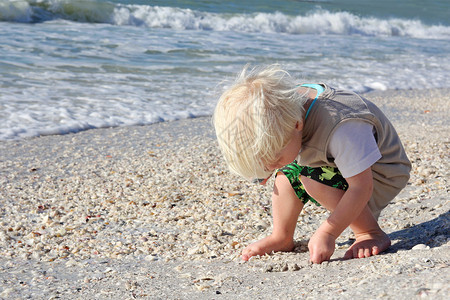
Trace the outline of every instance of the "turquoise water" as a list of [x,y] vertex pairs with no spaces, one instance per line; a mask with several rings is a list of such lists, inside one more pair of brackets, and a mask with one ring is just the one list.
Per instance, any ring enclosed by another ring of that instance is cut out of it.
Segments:
[[63,134],[93,128],[150,124],[156,122],[210,115],[220,91],[217,87],[222,80],[231,76],[247,63],[258,64],[280,63],[300,80],[324,82],[364,93],[371,90],[433,88],[450,87],[450,27],[448,15],[450,1],[225,1],[102,1],[26,0],[10,1],[0,0],[0,139],[17,139],[47,134]]

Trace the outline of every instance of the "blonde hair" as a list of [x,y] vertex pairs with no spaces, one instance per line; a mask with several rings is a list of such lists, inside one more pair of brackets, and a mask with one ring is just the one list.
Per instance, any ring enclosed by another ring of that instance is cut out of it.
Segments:
[[303,107],[306,102],[307,98],[298,92],[297,84],[287,72],[283,70],[277,65],[273,65],[266,67],[257,67],[250,70],[247,65],[237,77],[233,85],[226,90],[220,98],[214,111],[213,120],[219,146],[231,171],[248,179],[263,178],[270,176],[271,172],[266,170],[264,166],[276,162],[278,153],[289,143],[294,129],[297,122],[302,122],[305,111]]

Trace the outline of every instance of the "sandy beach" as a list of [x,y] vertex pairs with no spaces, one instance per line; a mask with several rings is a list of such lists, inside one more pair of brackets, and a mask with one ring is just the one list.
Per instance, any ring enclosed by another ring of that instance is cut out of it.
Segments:
[[318,265],[310,265],[307,241],[328,214],[323,208],[307,205],[298,220],[295,238],[297,247],[294,252],[256,257],[247,262],[240,261],[240,252],[248,244],[271,233],[271,181],[265,186],[257,186],[236,177],[227,170],[218,149],[210,119],[202,118],[160,123],[148,126],[99,129],[73,134],[0,142],[0,299],[289,299],[352,299],[365,297],[371,299],[450,299],[449,175],[450,109],[450,89],[371,92],[364,95],[382,109],[396,127],[413,166],[410,183],[382,213],[379,221],[394,243],[383,255],[363,259],[342,260],[345,251],[352,242],[352,233],[347,229],[337,241],[336,250],[331,261]]

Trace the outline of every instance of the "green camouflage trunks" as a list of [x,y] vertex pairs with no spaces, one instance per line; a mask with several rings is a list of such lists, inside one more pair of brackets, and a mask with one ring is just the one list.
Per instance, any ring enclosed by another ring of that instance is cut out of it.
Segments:
[[289,164],[282,168],[276,172],[281,172],[287,177],[297,196],[305,205],[309,201],[314,202],[317,206],[321,205],[309,195],[307,193],[300,179],[302,175],[308,178],[312,179],[328,186],[340,189],[345,191],[348,187],[348,184],[338,169],[333,167],[321,167],[315,168],[304,166],[297,165],[297,161],[292,162],[294,163]]

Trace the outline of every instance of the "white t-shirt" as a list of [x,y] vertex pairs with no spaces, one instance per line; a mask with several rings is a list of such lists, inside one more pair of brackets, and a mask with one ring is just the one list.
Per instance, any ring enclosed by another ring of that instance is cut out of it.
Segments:
[[357,175],[371,166],[382,157],[376,142],[374,135],[374,126],[368,123],[360,120],[351,120],[340,124],[331,137],[327,152],[334,158],[334,162],[344,178],[348,178]]

